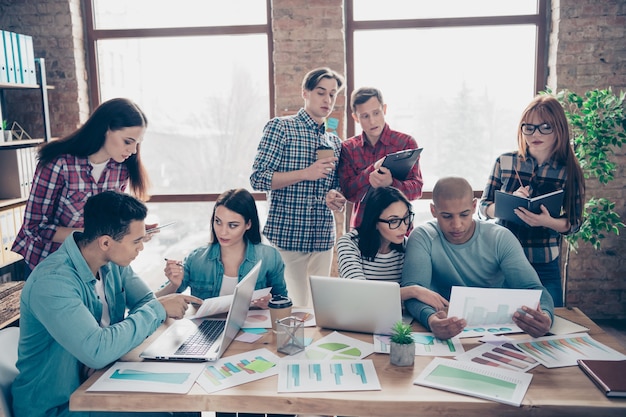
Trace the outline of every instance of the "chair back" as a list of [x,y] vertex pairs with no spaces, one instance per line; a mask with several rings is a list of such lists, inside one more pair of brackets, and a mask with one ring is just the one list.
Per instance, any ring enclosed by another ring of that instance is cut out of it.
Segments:
[[0,417],[12,417],[12,406],[11,386],[18,373],[16,366],[18,353],[19,327],[9,327],[4,329],[0,330],[0,344],[2,351],[0,355]]

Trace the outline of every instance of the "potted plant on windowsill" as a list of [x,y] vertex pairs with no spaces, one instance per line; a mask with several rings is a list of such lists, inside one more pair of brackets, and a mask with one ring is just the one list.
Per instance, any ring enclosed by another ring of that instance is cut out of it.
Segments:
[[412,334],[412,330],[410,324],[405,324],[401,321],[397,321],[394,325],[392,329],[390,349],[390,364],[398,366],[413,366],[415,355],[415,343]]

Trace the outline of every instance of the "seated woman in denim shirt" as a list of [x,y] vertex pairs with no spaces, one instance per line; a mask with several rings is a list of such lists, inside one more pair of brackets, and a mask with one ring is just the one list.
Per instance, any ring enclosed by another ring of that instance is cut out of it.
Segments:
[[166,286],[157,292],[157,296],[184,291],[191,287],[191,294],[203,299],[232,294],[236,285],[255,265],[260,260],[264,260],[257,280],[256,289],[271,287],[271,294],[253,301],[253,305],[262,308],[266,308],[271,295],[288,295],[284,277],[284,263],[279,253],[274,247],[261,243],[260,223],[254,199],[250,192],[244,189],[231,189],[221,194],[216,201],[211,219],[212,237],[209,244],[193,250],[182,263],[176,260],[168,260],[164,272],[169,281]]

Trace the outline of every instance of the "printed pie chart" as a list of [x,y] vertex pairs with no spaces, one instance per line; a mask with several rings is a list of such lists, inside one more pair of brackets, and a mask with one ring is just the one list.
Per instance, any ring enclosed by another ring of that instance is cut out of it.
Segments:
[[291,315],[301,320],[305,321],[305,317],[306,317],[306,321],[314,319],[314,315],[310,313],[304,312],[295,312]]
[[253,314],[247,316],[246,321],[251,322],[262,322],[266,321],[267,317],[263,315]]

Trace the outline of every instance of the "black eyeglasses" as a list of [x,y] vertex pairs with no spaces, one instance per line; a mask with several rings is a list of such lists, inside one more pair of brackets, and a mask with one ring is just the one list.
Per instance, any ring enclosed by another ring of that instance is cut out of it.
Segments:
[[525,135],[532,135],[538,129],[541,134],[546,135],[553,133],[553,129],[551,125],[547,123],[543,123],[539,125],[524,123],[521,126],[521,132]]
[[408,212],[410,213],[406,216],[402,218],[387,219],[383,219],[379,218],[378,221],[384,223],[388,225],[389,229],[393,230],[399,228],[403,222],[407,226],[411,225],[414,219],[414,213],[412,212]]

